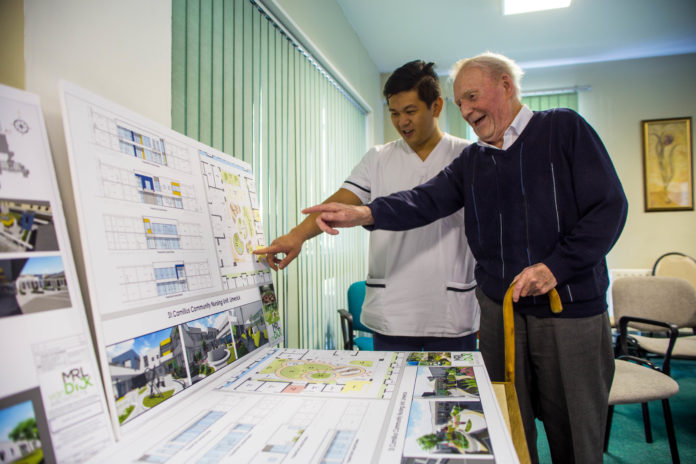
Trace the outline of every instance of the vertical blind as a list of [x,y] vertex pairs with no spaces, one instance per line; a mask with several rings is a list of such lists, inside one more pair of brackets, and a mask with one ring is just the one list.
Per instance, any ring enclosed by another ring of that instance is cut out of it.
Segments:
[[536,95],[522,96],[522,103],[527,105],[532,111],[540,111],[553,108],[569,108],[578,111],[578,93],[574,91],[573,92],[553,93],[541,95]]
[[[251,164],[254,172],[268,241],[287,232],[304,218],[300,209],[321,202],[336,190],[361,158],[366,148],[366,114],[307,53],[255,4],[247,0],[172,0],[172,125],[174,129]],[[336,310],[345,306],[347,288],[352,282],[364,279],[366,272],[367,233],[359,229],[344,230],[339,237],[320,236],[305,243],[302,253],[287,269],[274,274],[274,283],[285,324],[288,347],[331,349],[340,344],[340,324]]]
[[[569,108],[578,111],[578,94],[575,90],[571,92],[552,93],[541,95],[522,96],[522,103],[527,105],[533,111],[540,111],[553,108]],[[454,102],[449,99],[445,100],[445,114],[447,122],[446,130],[453,135],[467,139],[475,142],[478,138],[468,124],[461,116],[459,109]]]

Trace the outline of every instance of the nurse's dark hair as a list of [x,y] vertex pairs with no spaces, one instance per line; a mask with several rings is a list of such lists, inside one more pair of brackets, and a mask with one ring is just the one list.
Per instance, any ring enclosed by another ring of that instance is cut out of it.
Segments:
[[434,101],[441,96],[441,90],[438,77],[434,70],[434,62],[427,63],[421,60],[415,60],[405,64],[394,71],[387,80],[384,86],[383,94],[388,103],[389,98],[394,95],[401,92],[413,90],[417,90],[419,98],[430,108]]

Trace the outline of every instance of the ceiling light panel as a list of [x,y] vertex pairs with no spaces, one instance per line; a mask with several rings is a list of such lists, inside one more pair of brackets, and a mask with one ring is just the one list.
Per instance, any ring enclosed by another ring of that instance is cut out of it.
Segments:
[[503,0],[503,12],[505,15],[509,15],[554,9],[569,7],[571,0]]

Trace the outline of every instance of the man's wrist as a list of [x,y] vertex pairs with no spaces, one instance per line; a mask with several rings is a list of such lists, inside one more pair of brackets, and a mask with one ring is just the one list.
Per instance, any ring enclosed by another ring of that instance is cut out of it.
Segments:
[[363,210],[361,225],[362,226],[370,226],[374,224],[374,217],[373,217],[371,208],[367,205],[365,205],[358,207]]
[[371,231],[376,229],[375,224],[375,220],[372,209],[371,204],[371,203],[364,205],[364,207],[367,208],[368,214],[366,214],[365,221],[361,224],[366,230]]

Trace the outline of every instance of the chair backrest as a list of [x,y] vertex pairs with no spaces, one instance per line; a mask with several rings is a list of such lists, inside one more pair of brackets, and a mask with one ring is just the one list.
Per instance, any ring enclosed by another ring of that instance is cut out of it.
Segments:
[[[691,283],[696,289],[696,260],[688,255],[678,252],[669,252],[659,257],[656,261],[652,270],[652,275],[659,276],[666,276],[683,278]],[[696,314],[694,314],[694,319],[687,325],[696,329]]]
[[690,256],[677,252],[671,252],[663,255],[658,258],[655,263],[652,270],[652,275],[678,277],[688,280],[696,289],[696,260]]
[[[612,294],[614,317],[617,323],[622,316],[631,316],[647,318],[674,324],[680,327],[689,327],[696,316],[696,289],[687,281],[681,278],[658,276],[636,276],[617,279],[612,286]],[[656,331],[656,327],[642,324],[630,323],[631,327],[644,331]]]
[[357,281],[350,285],[347,293],[348,305],[348,310],[351,314],[353,318],[353,329],[372,333],[372,330],[363,325],[360,321],[360,318],[362,310],[362,306],[365,298],[366,288],[366,281]]

